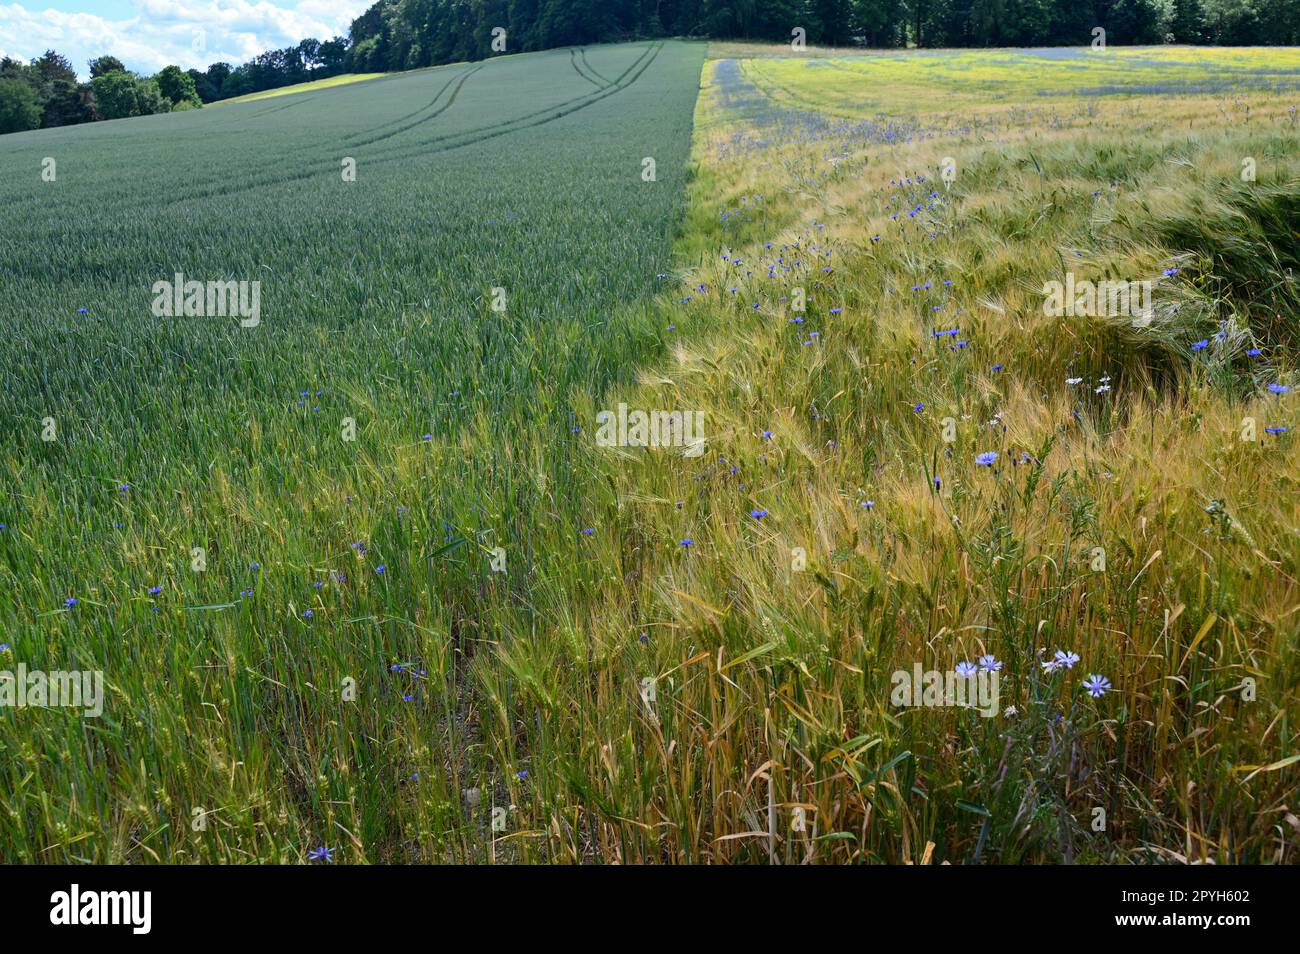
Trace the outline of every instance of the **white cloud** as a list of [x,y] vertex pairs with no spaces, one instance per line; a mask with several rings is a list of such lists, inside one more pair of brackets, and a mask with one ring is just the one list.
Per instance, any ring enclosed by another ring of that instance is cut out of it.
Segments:
[[89,58],[111,53],[137,72],[152,73],[169,64],[202,69],[214,62],[225,61],[238,65],[267,50],[289,46],[308,36],[326,40],[336,35],[346,35],[350,21],[370,6],[375,0],[301,0],[291,7],[292,0],[249,2],[245,0],[134,0],[129,18],[110,19],[91,13],[71,13],[51,9],[31,10],[18,3],[5,4],[0,0],[0,54],[30,60],[52,48],[70,59],[83,80],[87,78]]

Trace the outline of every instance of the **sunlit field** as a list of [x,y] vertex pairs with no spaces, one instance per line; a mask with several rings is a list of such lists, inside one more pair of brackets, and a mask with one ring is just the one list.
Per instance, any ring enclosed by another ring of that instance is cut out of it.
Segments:
[[[1249,66],[1257,76],[1284,77],[1296,64],[1294,51],[1014,51],[864,55],[848,59],[739,57],[715,46],[698,112],[690,261],[669,311],[679,345],[627,402],[637,407],[668,391],[678,405],[707,407],[718,442],[702,494],[698,475],[660,458],[620,462],[610,476],[650,523],[662,519],[668,501],[687,502],[674,534],[694,539],[647,571],[673,633],[695,633],[696,673],[676,670],[682,702],[663,746],[691,727],[704,750],[696,775],[714,779],[713,857],[912,862],[1294,861],[1296,648],[1300,617],[1294,393],[1300,171],[1294,90],[1244,80],[1216,95],[1175,92]],[[897,708],[891,700],[891,673],[921,669],[997,669],[1002,711],[992,720],[955,708]],[[1072,272],[1079,279],[1148,279],[1153,287],[1150,319],[1045,316],[1043,284]],[[803,806],[807,832],[789,830],[794,807]],[[806,289],[806,311],[792,311],[794,286]],[[657,667],[685,666],[689,650]]]
[[249,94],[220,101],[217,105],[253,102],[288,95],[324,90],[381,77],[387,75],[382,73],[355,73],[341,75],[328,78]]
[[[0,860],[33,863],[1296,863],[1300,774],[1300,453],[1296,448],[1300,286],[1300,53],[1293,49],[1144,48],[842,53],[775,46],[670,42],[590,47],[421,70],[261,102],[0,137],[0,202],[23,227],[0,234],[0,474],[0,668],[103,671],[102,715],[57,708],[0,710]],[[261,280],[260,320],[153,314],[154,284],[179,272],[198,279]],[[702,440],[609,447],[605,421],[621,407],[699,415]],[[1145,312],[1107,315],[1099,305],[1048,314],[1046,283],[1150,282]],[[997,689],[987,705],[899,704],[896,674],[971,672]],[[42,158],[58,159],[58,181],[41,180]]]

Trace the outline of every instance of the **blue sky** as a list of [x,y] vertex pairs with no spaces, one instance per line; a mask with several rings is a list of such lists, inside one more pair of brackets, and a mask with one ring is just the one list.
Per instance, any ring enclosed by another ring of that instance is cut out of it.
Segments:
[[150,74],[169,64],[198,68],[223,60],[239,64],[270,48],[288,46],[310,35],[323,40],[335,35],[346,35],[349,22],[372,4],[374,0],[0,0],[0,54],[30,60],[51,47],[70,59],[82,79],[87,78],[87,60],[109,52],[123,61],[129,69]]

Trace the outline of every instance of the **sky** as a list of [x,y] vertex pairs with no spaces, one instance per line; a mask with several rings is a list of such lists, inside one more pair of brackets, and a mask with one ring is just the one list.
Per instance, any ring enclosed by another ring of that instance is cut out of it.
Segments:
[[0,0],[0,57],[9,56],[29,61],[51,48],[70,59],[82,80],[88,79],[88,60],[109,53],[121,59],[128,69],[149,75],[170,64],[202,69],[214,62],[225,61],[238,65],[267,50],[291,45],[308,36],[323,40],[346,33],[351,20],[373,4],[374,0],[12,0]]

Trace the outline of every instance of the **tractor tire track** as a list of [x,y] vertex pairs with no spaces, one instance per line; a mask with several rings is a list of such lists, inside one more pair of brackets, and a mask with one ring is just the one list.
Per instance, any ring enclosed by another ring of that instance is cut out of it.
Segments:
[[[393,131],[365,140],[347,143],[348,147],[381,141],[436,118],[453,105],[460,90],[470,75],[482,68],[480,65],[447,80],[428,104],[407,115],[353,135],[363,135],[367,133],[418,114],[432,107],[452,83],[456,85],[448,101],[428,116]],[[180,196],[167,203],[165,209],[180,203],[196,201],[216,196],[233,194],[281,182],[295,181],[304,177],[300,176],[283,177],[278,176],[253,180],[245,179],[235,188],[221,187],[193,192]],[[329,169],[337,168],[337,159],[315,161],[309,168],[311,175],[319,174]]]
[[[633,85],[655,60],[663,46],[661,42],[647,47],[646,51],[607,89],[497,124],[461,133],[450,134],[427,141],[407,144],[398,150],[366,162],[368,168],[439,154],[473,145],[493,138],[550,123],[586,108]],[[270,186],[285,185],[314,178],[337,168],[335,159],[330,159],[293,175],[253,182],[245,181],[235,185],[175,199],[163,207],[170,208],[184,203],[234,195]],[[435,149],[426,149],[429,144],[464,138]],[[528,122],[540,114],[543,118]]]
[[[314,162],[304,173],[289,177],[277,176],[247,179],[233,186],[223,186],[188,192],[173,199],[165,207],[217,196],[229,195],[282,182],[297,181],[310,176],[325,173],[334,167],[335,159]],[[442,135],[400,146],[403,152],[391,156],[405,158],[426,153],[425,146],[514,125],[535,117],[546,115],[575,103],[601,96],[603,92],[594,92],[563,101],[559,104],[476,129]],[[648,62],[647,57],[657,56],[658,48],[650,44],[638,55],[620,77],[620,81],[639,65]],[[470,73],[482,68],[481,64],[472,70],[449,79],[430,103],[410,115],[418,114],[435,103],[448,86],[459,78],[462,86]],[[350,143],[348,145],[364,145],[386,139],[411,129],[434,117],[432,115],[391,133],[364,142]],[[455,98],[455,93],[452,98],[436,115],[443,113]],[[390,156],[386,156],[377,161],[386,161]],[[373,166],[377,162],[372,160],[368,164]],[[409,150],[419,147],[415,153]]]
[[585,48],[580,48],[578,52],[579,57],[586,68],[590,73],[606,85],[609,85],[611,82],[592,66],[588,60]]
[[605,88],[599,81],[584,73],[582,68],[579,63],[575,51],[571,48],[569,51],[570,61],[571,65],[577,74],[587,81],[596,86],[598,90]]
[[310,95],[288,96],[292,101],[285,104],[273,104],[268,108],[252,114],[249,118],[257,118],[294,107],[314,100],[319,94]]
[[[407,115],[362,132],[348,137],[343,141],[355,146],[361,146],[385,140],[434,119],[452,106],[464,85],[470,76],[482,69],[484,65],[480,64],[469,69],[458,77],[453,77],[445,83],[428,105]],[[454,82],[455,85],[447,102],[427,116],[388,132],[366,139],[357,139],[357,137],[395,123],[401,122],[434,106],[442,95]]]

